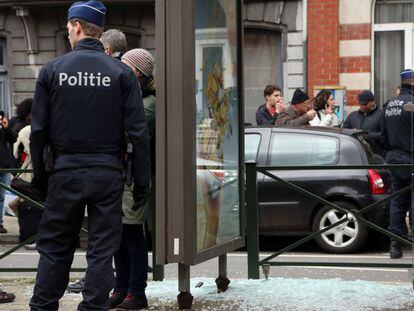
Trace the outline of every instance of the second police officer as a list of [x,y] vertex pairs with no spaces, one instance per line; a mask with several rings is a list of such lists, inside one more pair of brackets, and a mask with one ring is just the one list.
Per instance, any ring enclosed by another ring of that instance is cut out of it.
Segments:
[[[121,205],[123,186],[121,158],[125,132],[133,145],[134,185],[134,198],[137,205],[142,204],[148,199],[148,187],[150,180],[150,164],[147,125],[139,85],[132,71],[125,65],[105,54],[103,46],[99,39],[103,31],[106,8],[100,1],[75,2],[69,9],[67,26],[72,52],[57,58],[44,65],[37,80],[32,115],[31,145],[34,173],[33,185],[48,192],[40,225],[37,243],[40,256],[34,293],[30,303],[31,310],[57,310],[68,283],[70,270],[86,206],[88,213],[88,250],[86,256],[88,264],[83,293],[83,300],[77,310],[107,310],[109,293],[114,284],[112,257],[119,246],[122,228],[121,217]],[[46,148],[48,150],[45,164],[43,155]]]
[[[401,80],[401,87],[400,94],[388,102],[384,107],[382,117],[382,139],[386,154],[387,163],[394,164],[409,164],[413,163],[414,146],[413,141],[414,134],[413,129],[414,117],[413,113],[405,110],[405,105],[414,103],[414,71],[410,69],[400,72]],[[388,229],[393,233],[403,238],[407,238],[407,233],[406,216],[412,205],[411,191],[407,191],[393,198],[390,205],[390,220]],[[391,170],[392,184],[393,192],[396,192],[410,185],[412,181],[412,173],[410,169],[402,168]],[[395,240],[391,240],[390,247],[390,259],[402,258],[403,254],[400,243]]]

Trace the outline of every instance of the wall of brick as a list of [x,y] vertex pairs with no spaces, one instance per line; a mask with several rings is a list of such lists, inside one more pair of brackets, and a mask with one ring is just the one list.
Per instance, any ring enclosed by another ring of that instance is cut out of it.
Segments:
[[371,25],[369,24],[364,23],[362,24],[344,24],[340,25],[340,40],[351,40],[366,39],[370,39],[371,37]]
[[343,73],[355,73],[370,72],[371,70],[371,57],[369,56],[361,56],[357,57],[341,57],[340,60],[340,72]]
[[339,38],[340,34],[339,27],[339,0],[308,0],[308,12],[307,16],[308,34],[308,92],[313,95],[313,85],[337,85],[339,82]]

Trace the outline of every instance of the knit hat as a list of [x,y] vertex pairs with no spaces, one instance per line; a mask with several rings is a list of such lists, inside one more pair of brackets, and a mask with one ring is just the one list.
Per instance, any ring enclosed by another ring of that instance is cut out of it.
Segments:
[[358,100],[360,105],[366,105],[370,102],[376,101],[375,100],[373,93],[369,90],[363,90],[358,96]]
[[302,103],[309,99],[309,96],[304,92],[297,88],[294,93],[292,99],[291,104],[297,104]]
[[143,74],[148,77],[152,77],[155,61],[151,53],[144,49],[136,48],[138,49],[133,49],[127,52],[122,56],[122,60],[126,60],[129,62],[138,70]]
[[92,1],[79,1],[72,4],[68,11],[68,21],[74,18],[78,18],[96,25],[100,27],[103,27],[105,23],[105,18],[106,8],[101,1],[90,0]]
[[409,79],[411,79],[409,78],[414,79],[414,71],[410,69],[406,69],[404,70],[400,73],[401,79],[402,80]]

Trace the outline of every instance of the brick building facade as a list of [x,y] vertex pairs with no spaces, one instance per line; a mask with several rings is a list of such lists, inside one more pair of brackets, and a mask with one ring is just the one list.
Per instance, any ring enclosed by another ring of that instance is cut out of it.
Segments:
[[[398,72],[406,68],[412,68],[414,57],[413,46],[414,12],[414,1],[378,0],[308,0],[307,10],[308,34],[308,63],[307,86],[308,92],[313,93],[313,85],[338,85],[346,88],[346,100],[349,110],[354,109],[357,104],[357,96],[360,91],[367,89],[375,91],[377,103],[381,105],[394,94],[395,88],[399,85]],[[403,60],[393,63],[393,56],[402,55]],[[393,35],[405,38],[397,42],[391,38]],[[394,46],[396,54],[389,52]]]
[[[245,121],[254,123],[255,109],[264,102],[262,91],[266,84],[277,83],[282,87],[286,101],[290,100],[296,88],[304,89],[314,95],[314,86],[340,86],[346,88],[346,99],[348,110],[355,109],[357,102],[357,95],[361,90],[368,89],[375,91],[377,101],[381,104],[392,95],[399,82],[397,73],[404,68],[412,68],[414,64],[414,1],[386,0],[244,0]],[[0,0],[0,97],[1,109],[12,115],[14,105],[33,94],[36,77],[42,65],[49,60],[69,51],[66,35],[65,23],[66,9],[72,1],[12,0]],[[127,33],[129,48],[140,47],[148,49],[155,54],[155,0],[103,0],[108,7],[107,28],[118,28]]]

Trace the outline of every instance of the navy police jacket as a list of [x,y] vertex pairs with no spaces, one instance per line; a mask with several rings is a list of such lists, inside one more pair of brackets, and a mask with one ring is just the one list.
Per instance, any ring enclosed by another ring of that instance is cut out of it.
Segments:
[[[399,95],[387,102],[383,109],[382,120],[382,133],[381,137],[385,148],[388,150],[387,155],[387,161],[390,156],[399,158],[401,154],[406,155],[407,160],[403,163],[411,163],[411,154],[414,152],[413,147],[413,140],[414,134],[412,124],[414,121],[414,113],[405,111],[403,108],[404,105],[410,103],[410,104],[414,103],[414,87],[410,87],[409,85],[403,84]],[[392,158],[391,161],[395,162]]]
[[129,67],[104,53],[103,46],[99,40],[91,38],[87,38],[78,42],[74,50],[45,64],[41,70],[37,80],[32,111],[31,135],[30,142],[34,173],[34,182],[44,182],[47,176],[43,159],[45,147],[50,146],[57,155],[54,165],[54,170],[73,168],[110,166],[121,169],[121,155],[124,143],[124,132],[128,135],[133,145],[134,154],[133,163],[135,174],[134,179],[135,185],[144,186],[149,185],[150,173],[150,157],[147,124],[142,101],[141,91],[137,79]]

